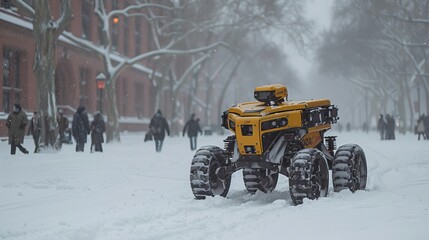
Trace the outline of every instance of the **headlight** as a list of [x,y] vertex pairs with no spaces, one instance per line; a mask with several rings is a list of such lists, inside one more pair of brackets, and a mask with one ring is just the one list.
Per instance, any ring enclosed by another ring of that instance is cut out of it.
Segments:
[[263,131],[277,128],[284,127],[288,124],[288,119],[286,118],[278,118],[280,119],[275,119],[267,121],[262,122],[261,125],[261,130]]

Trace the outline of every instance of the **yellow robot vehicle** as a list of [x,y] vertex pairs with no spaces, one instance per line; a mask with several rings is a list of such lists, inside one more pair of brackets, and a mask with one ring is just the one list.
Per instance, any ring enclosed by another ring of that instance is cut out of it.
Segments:
[[332,170],[332,179],[334,191],[348,190],[353,191],[365,189],[367,178],[367,166],[364,152],[361,147],[355,144],[347,144],[336,149],[335,136],[323,136],[338,119],[338,109],[327,99],[323,99],[303,101],[288,101],[288,95],[287,88],[279,83],[255,88],[254,96],[257,101],[241,103],[233,106],[222,114],[222,127],[231,131],[233,135],[229,136],[224,140],[225,146],[221,148],[216,146],[204,146],[195,153],[190,167],[190,183],[195,199],[204,199],[208,196],[214,196],[218,195],[226,197],[231,183],[231,177],[234,172],[242,170],[245,187],[249,193],[254,194],[257,190],[265,193],[273,191],[277,184],[279,173],[289,177],[289,190],[293,204],[301,204],[304,198],[313,199],[327,196],[329,185],[329,170]]

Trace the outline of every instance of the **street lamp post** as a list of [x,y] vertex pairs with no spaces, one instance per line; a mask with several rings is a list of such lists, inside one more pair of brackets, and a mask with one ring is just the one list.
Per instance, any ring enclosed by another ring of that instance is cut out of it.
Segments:
[[103,103],[102,101],[103,95],[103,91],[105,87],[105,83],[106,79],[105,75],[103,73],[99,73],[96,77],[96,84],[99,97],[98,98],[98,108],[101,114],[102,112],[102,107]]

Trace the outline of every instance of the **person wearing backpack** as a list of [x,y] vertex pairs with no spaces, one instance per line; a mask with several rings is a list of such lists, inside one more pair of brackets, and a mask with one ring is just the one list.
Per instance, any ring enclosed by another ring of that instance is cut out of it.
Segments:
[[165,137],[165,133],[166,131],[169,136],[170,132],[168,124],[166,120],[163,116],[160,110],[157,111],[157,112],[151,120],[149,126],[149,130],[150,132],[153,136],[155,143],[156,150],[157,152],[161,152],[163,143]]

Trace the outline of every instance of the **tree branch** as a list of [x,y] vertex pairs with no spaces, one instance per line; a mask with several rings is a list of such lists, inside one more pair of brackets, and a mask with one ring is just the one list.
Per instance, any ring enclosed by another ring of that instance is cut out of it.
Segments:
[[16,7],[26,15],[32,18],[34,18],[35,14],[35,10],[29,5],[24,1],[22,0],[15,0],[14,4],[15,4]]
[[381,12],[380,16],[383,17],[394,19],[402,22],[413,23],[429,24],[429,19],[413,18],[412,17],[406,18],[398,16],[391,14],[382,14]]
[[56,39],[64,30],[65,32],[65,30],[71,19],[72,15],[71,9],[71,5],[70,0],[62,0],[61,3],[61,9],[62,9],[60,18],[56,21],[56,24],[58,27],[56,34]]
[[180,78],[175,84],[173,88],[173,91],[175,91],[181,86],[188,76],[192,71],[195,67],[199,66],[202,62],[206,61],[207,59],[211,57],[210,54],[206,54],[204,55],[196,61],[194,61],[192,65],[187,68],[185,72],[184,72]]
[[207,46],[193,49],[183,50],[176,50],[164,48],[161,49],[148,52],[135,57],[128,60],[126,62],[131,65],[136,63],[147,58],[160,55],[172,55],[176,54],[179,55],[188,54],[192,54],[211,50],[219,46],[223,46],[227,47],[228,45],[222,42],[218,42]]

